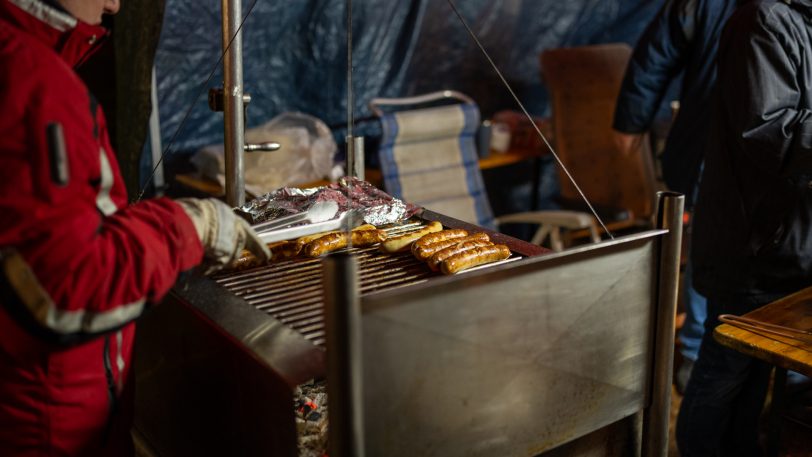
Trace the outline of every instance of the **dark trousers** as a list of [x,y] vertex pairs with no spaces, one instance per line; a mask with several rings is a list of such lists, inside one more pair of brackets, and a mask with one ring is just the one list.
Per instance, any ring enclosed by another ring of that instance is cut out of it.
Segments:
[[744,457],[762,455],[758,443],[758,423],[767,391],[771,366],[721,345],[713,337],[713,330],[719,323],[718,318],[720,314],[741,315],[773,301],[745,298],[731,301],[708,299],[708,313],[698,359],[694,367],[679,413],[676,432],[678,446],[682,457],[714,456],[731,456]]

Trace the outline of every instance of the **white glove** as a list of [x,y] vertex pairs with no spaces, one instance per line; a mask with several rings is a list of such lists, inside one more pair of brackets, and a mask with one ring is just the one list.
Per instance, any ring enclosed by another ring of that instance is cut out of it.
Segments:
[[185,211],[193,223],[204,248],[204,261],[208,267],[206,272],[211,273],[239,259],[244,249],[248,250],[261,261],[268,261],[271,256],[269,249],[245,220],[236,215],[228,205],[216,199],[204,199],[185,198],[175,200]]

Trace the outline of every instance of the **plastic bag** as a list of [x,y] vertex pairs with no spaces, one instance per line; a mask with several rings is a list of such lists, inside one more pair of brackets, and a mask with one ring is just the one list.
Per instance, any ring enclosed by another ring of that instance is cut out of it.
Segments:
[[[244,157],[245,169],[245,188],[255,195],[261,195],[286,186],[303,184],[323,179],[330,175],[337,147],[330,130],[324,122],[312,116],[297,112],[286,112],[260,126],[245,130],[245,143],[278,142],[281,146],[280,150],[268,152],[247,152]],[[224,155],[222,144],[203,147],[190,159],[204,177],[214,179],[224,185]]]

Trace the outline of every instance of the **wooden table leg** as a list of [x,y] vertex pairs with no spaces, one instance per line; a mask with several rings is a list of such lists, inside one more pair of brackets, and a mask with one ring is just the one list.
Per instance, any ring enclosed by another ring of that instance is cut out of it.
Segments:
[[766,449],[768,457],[778,457],[779,451],[781,424],[781,417],[784,410],[786,392],[787,370],[776,366],[774,376],[772,397],[770,409],[769,413]]

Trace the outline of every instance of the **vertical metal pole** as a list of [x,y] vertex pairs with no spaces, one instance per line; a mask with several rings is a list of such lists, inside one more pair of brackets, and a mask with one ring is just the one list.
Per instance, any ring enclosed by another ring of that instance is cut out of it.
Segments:
[[642,457],[667,457],[668,449],[669,425],[675,330],[674,326],[678,291],[682,234],[682,221],[684,205],[684,195],[672,192],[659,192],[658,198],[657,227],[668,230],[661,240],[660,248],[656,314],[651,385],[650,406],[644,410]]
[[357,259],[347,252],[332,255],[326,258],[324,266],[326,319],[328,395],[329,409],[329,456],[334,457],[364,457],[362,384],[361,317]]
[[223,63],[224,85],[223,103],[224,111],[224,134],[226,195],[226,202],[232,206],[240,206],[244,204],[245,196],[244,187],[244,118],[243,85],[242,38],[241,31],[235,35],[240,26],[242,15],[241,0],[222,0],[222,36],[223,50],[229,49],[224,55]]
[[347,35],[347,101],[347,134],[346,138],[347,172],[347,176],[354,177],[362,180],[365,179],[364,172],[364,138],[354,136],[354,102],[353,79],[353,46],[352,23],[352,0],[346,0],[346,5],[347,15],[346,19]]
[[364,149],[364,136],[358,136],[353,138],[353,141],[348,142],[347,161],[347,176],[355,177],[362,180],[365,180]]
[[348,153],[352,146],[354,117],[353,114],[354,107],[353,84],[353,64],[352,59],[353,55],[352,48],[352,0],[346,0],[347,18],[346,16],[347,38],[347,72],[346,76],[347,80],[347,133],[346,138]]
[[151,92],[151,99],[152,109],[149,121],[150,143],[152,160],[151,165],[155,170],[153,184],[156,196],[160,196],[163,194],[164,180],[163,166],[161,162],[162,147],[157,89],[157,79],[154,65],[152,69]]

